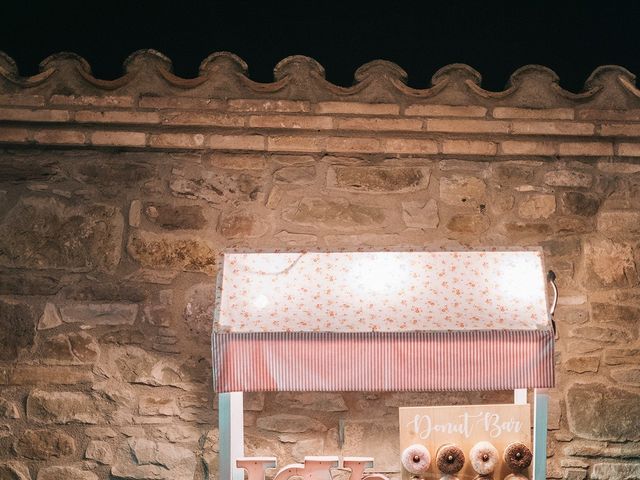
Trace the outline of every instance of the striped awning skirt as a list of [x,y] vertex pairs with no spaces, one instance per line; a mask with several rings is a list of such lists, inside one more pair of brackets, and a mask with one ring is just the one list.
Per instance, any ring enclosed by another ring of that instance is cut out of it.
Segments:
[[554,386],[554,336],[552,330],[463,330],[455,331],[377,332],[309,332],[213,333],[214,386],[217,392],[248,391],[461,391],[510,390],[520,388],[549,388]]

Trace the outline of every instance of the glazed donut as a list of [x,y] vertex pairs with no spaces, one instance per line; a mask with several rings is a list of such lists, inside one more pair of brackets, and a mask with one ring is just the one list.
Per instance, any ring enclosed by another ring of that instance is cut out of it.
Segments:
[[431,463],[431,456],[427,448],[420,444],[413,444],[405,449],[402,453],[401,458],[401,462],[403,466],[409,473],[418,475],[426,473]]
[[498,463],[499,458],[499,454],[496,448],[488,441],[482,441],[475,444],[470,451],[470,460],[474,471],[481,475],[489,475],[493,473]]
[[459,480],[459,478],[457,476],[448,474],[446,474],[439,478],[441,479],[438,480]]
[[511,473],[513,474],[509,474],[504,480],[528,480],[528,478],[526,475],[519,473]]
[[526,469],[529,467],[532,461],[532,451],[524,444],[519,442],[515,442],[508,445],[505,450],[503,455],[504,461],[509,468],[514,471],[518,471]]
[[436,457],[436,464],[439,471],[445,474],[454,474],[460,471],[464,465],[465,461],[465,456],[462,450],[457,446],[450,444],[439,446]]

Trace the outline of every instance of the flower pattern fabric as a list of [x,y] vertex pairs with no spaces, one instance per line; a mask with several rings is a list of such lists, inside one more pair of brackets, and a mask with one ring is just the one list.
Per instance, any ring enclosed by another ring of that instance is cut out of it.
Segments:
[[524,251],[352,252],[272,252],[224,253],[223,275],[219,286],[215,329],[222,332],[332,332],[470,330],[538,330],[550,328],[542,255],[540,250]]

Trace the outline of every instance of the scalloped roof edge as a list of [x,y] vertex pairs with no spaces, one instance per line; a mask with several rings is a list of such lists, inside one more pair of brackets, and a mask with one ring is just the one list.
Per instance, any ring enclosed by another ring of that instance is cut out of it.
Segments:
[[281,99],[319,101],[357,101],[371,103],[389,102],[398,103],[434,103],[456,105],[480,104],[501,105],[535,108],[571,107],[586,104],[593,108],[619,109],[640,108],[640,91],[635,85],[636,76],[622,66],[606,65],[596,68],[586,80],[582,92],[574,93],[561,88],[557,74],[549,68],[539,65],[526,65],[512,73],[503,91],[495,92],[481,88],[481,74],[466,64],[450,64],[434,72],[429,88],[417,89],[407,86],[407,73],[395,63],[384,60],[373,60],[355,70],[353,87],[341,87],[326,80],[324,67],[314,59],[300,55],[286,57],[274,67],[274,82],[260,83],[249,79],[247,63],[231,52],[214,52],[201,62],[198,77],[184,78],[174,75],[171,59],[156,50],[148,49],[134,52],[123,63],[123,75],[113,80],[100,79],[93,76],[88,62],[77,54],[61,52],[48,56],[39,65],[40,73],[29,77],[20,76],[16,62],[4,52],[0,51],[0,94],[29,94],[49,97],[56,94],[72,95],[181,96],[204,98],[250,98],[276,100]]

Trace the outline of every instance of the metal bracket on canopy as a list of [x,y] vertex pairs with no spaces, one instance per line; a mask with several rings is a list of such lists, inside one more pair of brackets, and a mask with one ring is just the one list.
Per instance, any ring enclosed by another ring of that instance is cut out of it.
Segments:
[[554,317],[555,310],[558,302],[558,290],[557,286],[555,282],[556,278],[556,274],[552,270],[548,270],[547,279],[550,283],[554,292],[554,296],[552,304],[550,308],[550,312],[551,321],[554,333],[556,333],[556,326],[555,322]]

